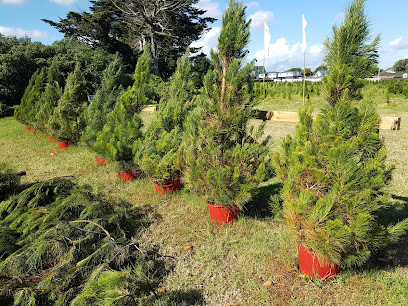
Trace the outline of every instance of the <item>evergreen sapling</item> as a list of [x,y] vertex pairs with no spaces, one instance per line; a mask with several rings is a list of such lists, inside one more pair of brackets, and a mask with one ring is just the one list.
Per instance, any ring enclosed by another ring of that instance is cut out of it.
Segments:
[[119,94],[123,91],[122,84],[124,80],[124,74],[122,61],[118,55],[116,55],[108,67],[104,70],[100,87],[96,92],[91,103],[87,108],[85,112],[85,117],[86,127],[82,136],[82,140],[92,149],[98,135],[102,130],[107,121],[107,116],[114,108]]
[[[299,111],[300,122],[297,126],[294,138],[288,135],[283,142],[281,152],[277,154],[275,160],[276,172],[283,182],[282,196],[283,200],[282,213],[297,240],[305,247],[317,253],[319,260],[328,259],[334,264],[346,266],[361,266],[367,261],[373,251],[397,240],[408,229],[408,218],[394,225],[380,223],[377,216],[378,212],[389,205],[389,196],[384,190],[391,177],[392,168],[386,165],[386,152],[383,141],[379,134],[379,118],[370,101],[356,102],[360,86],[358,80],[353,81],[354,75],[362,75],[361,66],[352,63],[366,63],[374,60],[375,53],[366,37],[360,37],[360,30],[366,28],[366,18],[364,12],[364,0],[354,0],[346,12],[343,26],[333,28],[333,39],[326,42],[326,61],[329,67],[329,73],[326,82],[327,105],[314,121],[312,114],[312,109],[308,107]],[[368,56],[355,50],[367,50]],[[338,53],[331,51],[342,46]],[[350,47],[342,45],[349,42]],[[346,35],[350,40],[344,41]]]
[[144,52],[139,58],[135,69],[133,86],[128,88],[117,100],[116,104],[112,112],[108,113],[107,122],[103,128],[102,132],[98,135],[93,148],[99,154],[112,160],[117,160],[122,171],[134,167],[134,157],[132,149],[135,141],[143,137],[142,130],[142,121],[139,114],[143,105],[149,104],[153,96],[154,91],[151,85],[152,77],[151,70],[152,62],[148,47],[146,47]]
[[56,107],[55,107],[47,125],[47,129],[51,135],[59,141],[68,141],[75,142],[79,141],[82,132],[85,126],[84,122],[83,113],[85,109],[87,96],[85,90],[85,80],[79,64],[77,64],[74,71],[68,75],[63,94]]
[[136,141],[133,148],[135,156],[135,163],[139,165],[142,171],[155,179],[155,182],[159,185],[166,185],[177,180],[180,174],[180,169],[177,168],[176,163],[178,151],[182,140],[183,130],[183,125],[185,118],[192,107],[193,93],[194,87],[190,78],[191,66],[188,52],[183,57],[178,60],[177,67],[169,85],[167,99],[160,103],[160,107],[157,113],[157,119],[152,122],[147,131],[143,140]]
[[187,118],[185,124],[186,131],[183,143],[181,163],[188,181],[187,187],[192,191],[219,205],[236,205],[241,206],[249,200],[258,186],[267,176],[268,147],[261,140],[262,128],[256,133],[247,126],[250,119],[253,105],[253,83],[250,76],[253,66],[252,62],[243,66],[243,61],[248,51],[245,49],[249,41],[250,22],[245,21],[245,8],[242,2],[230,1],[223,16],[221,33],[218,42],[218,52],[211,50],[211,61],[214,68],[207,73],[204,79],[204,91],[202,96],[197,99],[197,107]]

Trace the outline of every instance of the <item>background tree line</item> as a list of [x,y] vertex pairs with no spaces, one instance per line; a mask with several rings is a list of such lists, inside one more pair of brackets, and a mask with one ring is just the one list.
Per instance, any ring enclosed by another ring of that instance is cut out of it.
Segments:
[[[126,89],[132,82],[132,74],[137,60],[148,43],[154,62],[154,73],[165,80],[175,72],[177,58],[181,57],[192,42],[199,39],[202,34],[208,29],[208,23],[213,22],[213,18],[203,17],[204,11],[193,7],[199,0],[167,1],[163,0],[147,1],[122,1],[100,0],[92,2],[88,12],[69,12],[66,17],[58,21],[42,20],[64,33],[65,38],[48,46],[38,42],[33,42],[28,38],[6,37],[0,34],[0,104],[8,106],[19,104],[30,79],[34,72],[42,68],[48,68],[55,59],[64,78],[73,71],[77,63],[81,66],[85,79],[85,89],[88,94],[93,94],[101,82],[101,74],[116,53],[120,56],[124,65],[124,71],[128,76],[123,85]],[[202,86],[202,77],[210,66],[209,61],[205,55],[201,53],[192,58],[192,78],[197,88]],[[200,50],[193,48],[189,51],[193,53]],[[141,15],[141,11],[149,13]]]

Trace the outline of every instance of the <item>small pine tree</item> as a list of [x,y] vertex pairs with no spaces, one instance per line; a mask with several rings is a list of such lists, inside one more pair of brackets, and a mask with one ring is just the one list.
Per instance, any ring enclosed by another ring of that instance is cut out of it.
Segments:
[[123,91],[122,86],[124,79],[124,74],[122,61],[117,54],[103,73],[101,85],[94,95],[92,103],[88,106],[85,112],[85,116],[86,128],[82,136],[82,140],[86,142],[89,147],[93,148],[93,144],[94,144],[98,135],[102,130],[107,120],[107,116],[114,108],[118,97],[121,91]]
[[141,129],[142,127],[142,121],[138,115],[143,105],[150,104],[154,91],[151,85],[152,77],[151,69],[152,65],[151,57],[149,51],[149,47],[146,47],[144,52],[139,58],[135,69],[133,86],[131,87],[119,97],[113,110],[108,116],[107,121],[103,128],[102,132],[98,135],[93,147],[96,152],[106,157],[120,162],[120,167],[125,170],[133,165],[134,156],[132,151],[134,142],[143,136]]
[[80,139],[82,131],[84,127],[83,113],[86,105],[85,80],[79,64],[77,64],[74,71],[68,75],[63,94],[56,107],[55,107],[47,125],[47,129],[51,135],[59,141],[71,141],[76,142]]
[[[370,102],[365,101],[357,106],[353,104],[356,94],[356,82],[342,83],[353,78],[351,69],[362,69],[361,66],[349,67],[347,62],[366,62],[354,50],[363,50],[367,37],[359,37],[360,29],[365,26],[364,0],[354,0],[347,12],[344,23],[340,28],[334,27],[334,40],[326,48],[333,49],[341,43],[348,44],[342,38],[346,35],[359,38],[356,42],[350,41],[352,47],[342,46],[341,52],[346,54],[335,55],[337,60],[328,59],[329,73],[326,82],[327,105],[314,121],[311,108],[299,110],[299,121],[294,138],[287,136],[282,145],[282,151],[275,158],[276,171],[284,184],[282,191],[283,205],[283,214],[290,228],[295,231],[296,239],[306,247],[316,252],[321,259],[330,259],[333,263],[348,266],[360,266],[367,261],[372,251],[398,239],[408,228],[408,219],[394,225],[384,226],[377,221],[376,212],[388,205],[389,196],[383,191],[390,178],[392,169],[386,166],[386,152],[383,141],[379,135],[379,118]],[[334,92],[333,88],[342,89]]]
[[45,68],[36,71],[31,78],[21,101],[20,105],[16,107],[15,114],[15,118],[20,122],[24,124],[29,126],[34,127],[36,122],[36,118],[38,102],[41,98],[41,96],[45,89],[46,83],[46,79]]
[[38,104],[36,106],[37,111],[36,118],[36,128],[44,133],[48,134],[47,127],[48,121],[59,101],[63,93],[62,92],[63,77],[58,67],[58,63],[55,59],[48,70],[47,75],[47,83],[45,87],[45,90],[42,94]]
[[183,124],[186,117],[192,107],[194,85],[191,79],[191,65],[188,52],[183,57],[178,60],[177,67],[169,85],[168,98],[160,104],[159,110],[157,114],[158,119],[152,122],[148,129],[143,140],[136,141],[133,148],[135,156],[134,162],[139,165],[142,171],[153,177],[160,183],[167,184],[170,179],[179,172],[176,166],[176,157],[182,140]]
[[231,0],[223,16],[222,28],[218,42],[218,52],[211,51],[211,59],[214,69],[209,71],[204,79],[204,93],[197,101],[197,107],[187,118],[185,124],[186,133],[184,139],[181,161],[187,175],[189,189],[220,205],[242,205],[251,197],[251,193],[266,176],[266,160],[268,153],[268,148],[257,141],[251,134],[248,128],[248,123],[253,107],[253,82],[250,76],[254,63],[243,65],[244,59],[248,52],[245,48],[249,41],[250,22],[246,22],[245,15],[246,8],[242,3]]

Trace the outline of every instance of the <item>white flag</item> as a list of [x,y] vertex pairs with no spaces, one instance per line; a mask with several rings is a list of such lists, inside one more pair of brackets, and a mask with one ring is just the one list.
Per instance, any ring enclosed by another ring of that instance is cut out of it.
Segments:
[[306,50],[307,41],[305,27],[306,29],[307,23],[307,22],[303,14],[302,15],[303,34],[303,43],[302,48],[303,46],[303,52],[307,51]]
[[265,21],[264,26],[264,51],[265,57],[269,57],[269,49],[271,37],[268,25],[267,25]]

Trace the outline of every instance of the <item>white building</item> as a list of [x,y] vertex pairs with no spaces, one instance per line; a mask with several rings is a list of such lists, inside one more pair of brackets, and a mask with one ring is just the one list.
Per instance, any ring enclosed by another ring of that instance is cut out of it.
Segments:
[[299,71],[288,71],[284,72],[279,72],[278,74],[278,78],[284,79],[287,78],[298,78],[302,77],[302,73]]

